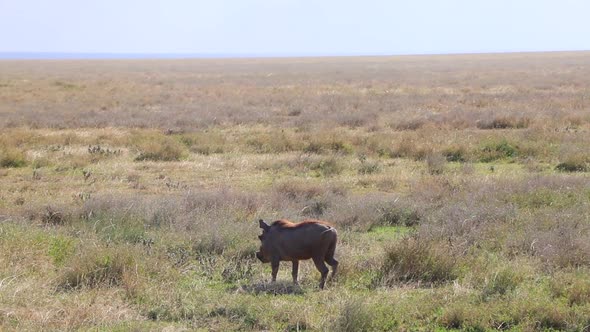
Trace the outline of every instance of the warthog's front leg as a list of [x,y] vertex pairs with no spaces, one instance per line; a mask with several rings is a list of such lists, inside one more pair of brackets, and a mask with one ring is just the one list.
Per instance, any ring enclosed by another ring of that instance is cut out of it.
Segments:
[[271,282],[275,283],[278,272],[280,261],[279,259],[274,259],[274,257],[271,261],[272,274],[272,278]]
[[297,260],[293,260],[292,263],[292,276],[294,284],[298,284],[298,273],[299,261]]

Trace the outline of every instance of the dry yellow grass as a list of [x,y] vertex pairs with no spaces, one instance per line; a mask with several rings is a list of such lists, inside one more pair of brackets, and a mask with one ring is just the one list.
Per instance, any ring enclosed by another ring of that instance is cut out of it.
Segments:
[[[584,330],[590,323],[589,276],[590,260],[590,184],[587,171],[590,167],[590,53],[568,53],[344,58],[179,60],[0,61],[0,330],[150,330],[173,329],[238,330],[443,330],[447,329]],[[314,288],[318,277],[312,264],[302,264],[300,289],[282,281],[277,286],[268,286],[269,268],[254,260],[258,218],[322,218],[332,220],[339,230],[340,277],[321,293]]]

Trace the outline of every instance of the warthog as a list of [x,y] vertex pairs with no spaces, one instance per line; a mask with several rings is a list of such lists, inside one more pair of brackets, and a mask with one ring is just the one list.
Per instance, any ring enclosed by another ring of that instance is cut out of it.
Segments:
[[293,282],[297,285],[298,275],[299,260],[312,259],[321,276],[319,287],[323,289],[329,270],[324,262],[328,263],[332,268],[332,273],[331,278],[333,278],[337,270],[338,262],[334,257],[337,240],[337,232],[331,225],[326,222],[317,220],[306,220],[296,224],[286,220],[279,220],[275,221],[270,225],[266,224],[263,220],[259,220],[260,228],[263,228],[263,234],[259,236],[261,243],[260,251],[256,253],[256,257],[263,263],[271,262],[272,272],[272,282],[276,281],[280,261],[291,261]]

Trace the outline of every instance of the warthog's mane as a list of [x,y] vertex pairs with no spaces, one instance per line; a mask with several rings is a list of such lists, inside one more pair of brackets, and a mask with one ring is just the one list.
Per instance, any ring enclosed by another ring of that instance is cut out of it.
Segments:
[[301,227],[308,224],[319,224],[330,227],[334,226],[330,223],[326,221],[309,219],[296,223],[290,221],[285,219],[281,219],[273,222],[271,226],[276,226],[282,228],[294,228]]

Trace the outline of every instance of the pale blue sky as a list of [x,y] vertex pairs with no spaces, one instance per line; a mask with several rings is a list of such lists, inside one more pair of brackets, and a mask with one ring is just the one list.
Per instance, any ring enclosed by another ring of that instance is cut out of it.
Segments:
[[590,50],[590,0],[437,0],[387,1],[367,0],[362,1],[328,0],[172,0],[164,1],[142,0],[108,0],[94,1],[72,0],[0,0],[0,52],[168,53],[287,55],[391,54],[533,51]]

